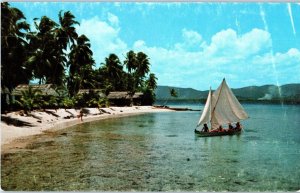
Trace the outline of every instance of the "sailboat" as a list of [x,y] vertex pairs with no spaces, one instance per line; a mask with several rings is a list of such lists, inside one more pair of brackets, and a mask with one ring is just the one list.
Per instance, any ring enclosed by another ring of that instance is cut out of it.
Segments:
[[[228,86],[224,78],[220,86],[212,93],[211,88],[208,94],[207,100],[201,116],[195,130],[195,133],[203,137],[213,136],[228,135],[232,135],[241,133],[242,129],[241,127],[237,128],[228,129],[221,129],[221,125],[232,123],[239,123],[240,121],[248,118],[247,114],[235,96],[232,91]],[[208,127],[208,131],[202,131],[198,129],[203,124],[210,125],[210,130]]]

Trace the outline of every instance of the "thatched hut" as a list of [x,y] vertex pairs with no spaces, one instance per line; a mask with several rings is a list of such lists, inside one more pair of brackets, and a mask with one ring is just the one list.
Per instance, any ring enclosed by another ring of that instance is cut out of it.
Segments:
[[110,92],[107,97],[112,105],[121,106],[141,105],[143,94],[144,93],[139,92],[135,93],[131,98],[131,96],[128,92],[124,91],[116,91],[114,92]]
[[55,90],[55,87],[51,84],[32,85],[24,84],[20,84],[12,91],[12,95],[17,96],[22,96],[22,91],[24,91],[28,90],[31,85],[32,90],[33,89],[36,89],[41,91],[41,95],[44,96],[58,96],[58,94]]
[[46,98],[52,96],[59,96],[55,89],[54,85],[52,84],[46,84],[36,85],[20,84],[12,91],[13,100],[20,99],[22,95],[22,91],[27,91],[29,88],[30,86],[32,89],[36,89],[41,91],[41,95]]
[[92,93],[96,94],[100,97],[102,98],[106,97],[105,92],[104,94],[103,89],[79,89],[78,93],[76,94],[81,94],[81,95],[85,94],[89,94]]

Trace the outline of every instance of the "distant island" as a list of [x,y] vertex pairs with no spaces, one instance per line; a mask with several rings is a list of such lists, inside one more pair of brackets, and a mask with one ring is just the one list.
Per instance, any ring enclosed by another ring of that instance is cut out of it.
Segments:
[[[294,84],[287,84],[279,86],[274,85],[252,86],[245,87],[233,89],[232,90],[235,95],[239,101],[243,102],[258,103],[275,103],[296,104],[300,104],[300,86],[299,82]],[[173,101],[199,101],[205,103],[208,94],[208,90],[202,91],[191,88],[185,88],[166,86],[158,86],[155,91],[156,97],[157,102],[166,100]],[[173,89],[177,92],[178,97],[171,97],[170,90]]]

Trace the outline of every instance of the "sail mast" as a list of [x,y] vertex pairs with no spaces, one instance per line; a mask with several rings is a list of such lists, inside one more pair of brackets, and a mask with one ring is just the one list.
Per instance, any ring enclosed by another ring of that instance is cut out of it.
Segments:
[[214,114],[216,108],[219,101],[220,96],[222,92],[223,87],[225,80],[225,79],[224,77],[220,87],[220,90],[216,99],[216,103],[214,105],[213,109],[211,113],[211,128],[212,126],[212,121]]
[[210,99],[209,112],[209,120],[211,126],[212,116],[212,109],[211,111],[212,105],[212,98],[211,89],[211,85],[210,87],[210,92],[209,90],[210,95]]

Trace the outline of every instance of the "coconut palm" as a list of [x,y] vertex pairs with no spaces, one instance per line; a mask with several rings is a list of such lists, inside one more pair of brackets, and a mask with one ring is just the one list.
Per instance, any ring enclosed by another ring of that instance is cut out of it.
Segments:
[[112,90],[122,90],[124,86],[124,76],[123,67],[117,55],[115,54],[111,54],[106,58],[105,59],[105,63],[102,64],[104,72],[105,72],[106,78],[112,85]]
[[149,73],[150,69],[150,67],[149,69],[150,64],[148,56],[144,53],[143,52],[139,52],[137,55],[136,59],[137,61],[137,66],[136,70],[137,74],[141,77],[145,77],[145,75]]
[[178,96],[178,95],[175,89],[173,87],[171,90],[170,88],[170,93],[171,97],[173,97],[177,98]]
[[24,20],[26,19],[23,13],[19,9],[10,7],[10,5],[6,2],[2,2],[1,5],[1,50],[1,87],[9,89],[11,91],[19,84],[24,83],[28,83],[32,76],[30,69],[26,66],[24,62],[27,54],[26,49],[28,45],[25,39],[26,35],[29,30],[29,24]]
[[55,34],[55,35],[57,38],[59,44],[62,49],[67,50],[67,48],[68,44],[71,48],[71,44],[70,43],[74,44],[76,39],[78,38],[78,35],[74,26],[75,25],[79,25],[79,22],[75,21],[75,17],[70,11],[64,12],[62,15],[62,11],[60,11],[58,17],[59,15],[59,21],[60,27],[56,29]]
[[40,83],[51,83],[57,85],[62,85],[64,78],[64,67],[67,60],[63,50],[59,49],[58,42],[56,39],[55,32],[59,25],[55,22],[49,18],[44,16],[39,20],[35,18],[35,26],[37,31],[29,33],[30,43],[30,51],[31,55],[26,62],[32,67],[33,71],[34,77],[40,80]]
[[136,55],[134,52],[135,51],[130,50],[126,55],[126,59],[125,59],[124,63],[126,66],[129,73],[130,73],[137,68]]
[[145,76],[149,73],[150,69],[150,67],[149,69],[150,64],[148,56],[144,53],[143,52],[139,52],[137,55],[136,60],[136,65],[135,78],[136,87],[143,87],[144,80]]
[[172,89],[169,89],[170,96],[165,102],[163,105],[164,107],[170,99],[174,97],[175,98],[179,97],[178,96],[178,94],[174,88],[170,88]]
[[157,87],[157,82],[156,81],[157,79],[154,73],[150,73],[148,80],[146,82],[147,88],[151,90],[155,90]]
[[93,58],[93,53],[90,48],[90,44],[89,39],[84,35],[80,35],[77,40],[77,44],[73,44],[71,47],[71,51],[69,54],[69,63],[68,61],[69,70],[68,85],[69,93],[72,97],[73,96],[77,93],[79,89],[88,86],[87,84],[92,87],[93,82],[94,84],[93,71],[92,66],[93,66],[95,62]]

